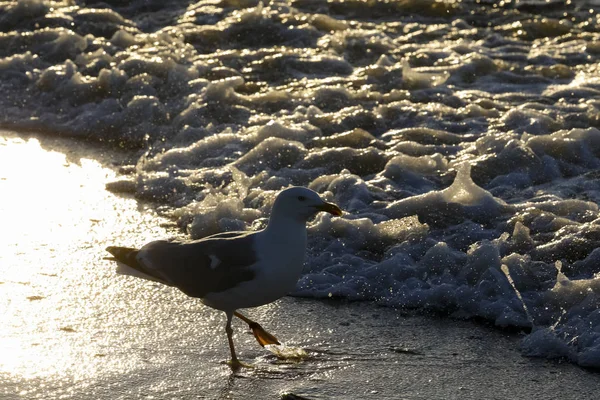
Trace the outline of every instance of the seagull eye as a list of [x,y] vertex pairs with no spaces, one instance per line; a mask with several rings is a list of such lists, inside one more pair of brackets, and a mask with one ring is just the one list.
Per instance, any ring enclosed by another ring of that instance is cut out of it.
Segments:
[[304,196],[298,196],[298,200],[301,201],[305,201],[306,199],[306,197]]

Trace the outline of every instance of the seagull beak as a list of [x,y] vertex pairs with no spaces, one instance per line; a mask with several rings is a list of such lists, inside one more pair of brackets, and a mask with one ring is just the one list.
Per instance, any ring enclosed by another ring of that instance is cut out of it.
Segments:
[[316,207],[317,210],[327,212],[333,215],[337,216],[341,216],[343,215],[343,211],[336,205],[332,203],[326,203],[326,202]]

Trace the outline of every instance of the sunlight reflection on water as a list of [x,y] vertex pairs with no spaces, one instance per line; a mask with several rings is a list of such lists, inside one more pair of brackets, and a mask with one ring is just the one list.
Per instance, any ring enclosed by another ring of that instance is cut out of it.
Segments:
[[[116,239],[125,244],[140,235],[127,235],[122,229],[128,226],[137,228],[146,221],[153,221],[156,226],[156,216],[138,213],[136,200],[115,197],[104,189],[106,182],[115,177],[115,172],[96,161],[84,158],[72,163],[64,153],[47,150],[35,139],[24,139],[9,135],[0,139],[0,219],[3,233],[0,245],[0,372],[27,378],[50,376],[67,376],[75,380],[85,379],[95,375],[98,368],[108,368],[114,372],[129,370],[137,361],[127,357],[118,358],[117,365],[107,365],[104,361],[106,341],[97,330],[99,324],[110,326],[111,320],[101,322],[98,318],[102,305],[122,301],[118,288],[110,284],[109,277],[113,272],[102,259],[105,239],[115,232],[121,236]],[[149,228],[145,231],[148,236],[165,235],[164,229]],[[114,313],[111,317],[114,325],[128,315]]]

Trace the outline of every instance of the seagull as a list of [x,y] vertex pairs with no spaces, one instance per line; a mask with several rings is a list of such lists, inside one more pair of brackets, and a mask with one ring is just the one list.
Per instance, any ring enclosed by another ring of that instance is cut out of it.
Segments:
[[258,307],[275,301],[293,290],[301,274],[305,258],[307,238],[306,222],[321,211],[337,216],[342,216],[342,210],[336,205],[325,201],[314,191],[304,187],[290,187],[280,192],[275,200],[267,227],[261,231],[251,232],[224,232],[189,242],[160,240],[151,242],[139,249],[115,246],[105,248],[114,257],[109,259],[117,262],[117,273],[137,277],[175,287],[190,297],[198,298],[207,306],[225,312],[227,319],[225,327],[230,351],[232,369],[245,365],[238,360],[232,337],[233,332],[231,324],[234,315],[248,324],[259,344],[263,346],[270,344],[280,344],[278,340],[256,323],[237,311],[242,308]]

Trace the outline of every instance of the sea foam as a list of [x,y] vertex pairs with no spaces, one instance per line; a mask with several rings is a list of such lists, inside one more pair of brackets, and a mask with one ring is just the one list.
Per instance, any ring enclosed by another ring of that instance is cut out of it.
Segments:
[[598,7],[571,2],[558,8],[540,2],[543,18],[525,1],[493,5],[472,1],[280,1],[234,0],[187,2],[172,1],[90,2],[85,6],[68,1],[14,0],[0,3],[0,122],[2,126],[71,136],[132,151],[138,161],[122,167],[123,176],[107,188],[153,202],[192,239],[227,230],[255,230],[264,227],[277,192],[290,185],[308,186],[346,211],[340,218],[320,214],[311,224],[306,268],[295,293],[299,296],[370,301],[392,307],[425,310],[457,318],[484,318],[500,326],[532,330],[521,345],[524,355],[565,358],[584,366],[600,367],[598,295],[600,231],[600,116],[600,83],[597,72],[600,61]]

